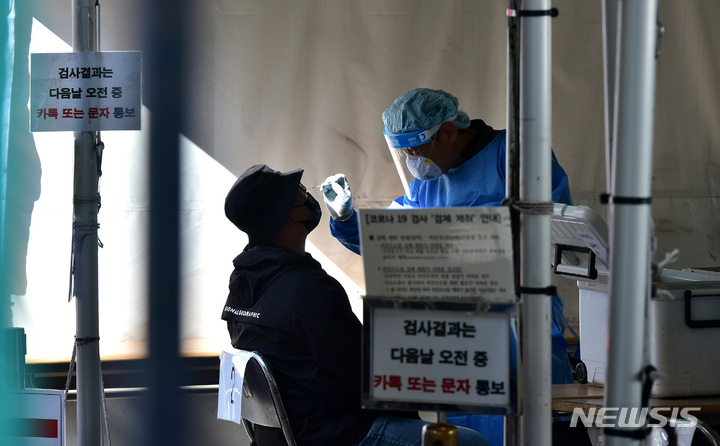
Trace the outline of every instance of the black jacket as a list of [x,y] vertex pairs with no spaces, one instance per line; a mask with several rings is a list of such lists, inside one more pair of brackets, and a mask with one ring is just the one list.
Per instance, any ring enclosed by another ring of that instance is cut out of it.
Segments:
[[353,444],[365,435],[376,416],[376,412],[361,410],[361,324],[352,311],[347,295],[341,285],[324,271],[319,263],[308,254],[304,256],[283,248],[257,246],[251,249],[247,248],[233,261],[235,268],[230,278],[230,292],[221,317],[227,322],[232,344],[236,348],[259,352],[267,359],[274,373],[298,445],[326,445],[339,446]]

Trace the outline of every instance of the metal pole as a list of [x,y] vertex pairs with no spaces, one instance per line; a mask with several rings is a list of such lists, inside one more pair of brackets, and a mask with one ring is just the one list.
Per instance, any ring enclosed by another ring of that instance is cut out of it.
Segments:
[[180,194],[180,146],[186,85],[184,76],[186,47],[188,2],[184,0],[146,2],[143,17],[143,24],[147,87],[146,103],[151,112],[149,175],[150,211],[149,243],[150,257],[149,286],[149,355],[148,366],[150,390],[147,410],[144,444],[153,446],[163,444],[180,446],[185,443],[185,416],[180,391],[183,375],[180,360],[180,268],[179,200]]
[[[507,69],[507,101],[506,124],[506,197],[511,202],[519,197],[519,103],[519,18],[508,13]],[[520,220],[519,212],[511,205],[510,209],[514,259],[513,263],[516,276],[515,280],[518,284],[520,270],[519,259],[520,250],[519,246]],[[518,414],[504,416],[504,432],[505,446],[516,446],[518,442]],[[508,10],[518,10],[520,0],[508,0]],[[518,372],[518,390],[522,390],[522,375]]]
[[[519,197],[519,156],[518,137],[519,101],[519,18],[509,14],[508,19],[507,66],[507,96],[506,129],[506,197],[515,198]],[[508,10],[517,10],[519,6],[519,0],[508,0]]]
[[[608,373],[605,391],[605,403],[607,407],[638,408],[642,406],[642,374],[644,365],[645,323],[650,272],[652,148],[655,75],[657,0],[623,0],[620,5],[620,30],[617,81],[615,92],[615,131],[613,155],[613,193],[610,205],[610,266],[609,287],[610,295]],[[641,444],[642,440],[614,434],[605,429],[608,446]]]
[[616,68],[617,46],[618,0],[603,0],[602,12],[603,32],[604,85],[605,89],[604,101],[605,103],[605,135],[606,159],[606,184],[607,192],[611,194],[612,192],[611,188],[613,183],[612,174],[612,161],[614,106],[614,94],[616,79]]
[[[6,275],[5,261],[6,257],[4,244],[7,228],[6,218],[7,168],[9,136],[10,111],[14,57],[14,44],[15,7],[13,1],[2,1],[3,10],[7,14],[0,25],[0,40],[2,49],[0,65],[0,77],[2,84],[0,88],[0,331],[12,325],[9,279]],[[10,424],[9,420],[13,409],[7,402],[9,399],[6,394],[10,388],[6,384],[4,375],[12,364],[11,349],[4,339],[0,339],[0,438],[6,438],[9,432]]]
[[[11,1],[4,0],[3,9],[7,14],[1,24],[2,34],[0,40],[3,49],[0,75],[2,80],[2,85],[0,89],[0,294],[0,328],[12,326],[10,290],[5,264],[7,256],[5,250],[5,237],[9,230],[6,219],[7,197],[7,167],[9,146],[10,111],[14,61],[14,46],[15,4]],[[4,364],[8,356],[4,350],[4,345],[0,344],[0,367]]]
[[[520,17],[520,201],[544,203],[551,202],[551,65],[551,28],[549,15]],[[521,416],[521,444],[534,446],[551,445],[551,296],[546,293],[526,293],[521,293],[523,404],[523,412]],[[523,212],[521,216],[521,289],[549,289],[551,282],[549,263],[550,255],[550,215],[545,213],[536,214]],[[550,11],[551,0],[524,0],[522,4],[522,11]]]
[[[76,299],[76,330],[77,364],[76,384],[77,392],[77,430],[78,446],[99,446],[102,440],[101,425],[101,390],[98,308],[98,226],[97,216],[99,207],[97,154],[95,148],[96,132],[75,132],[74,153],[74,191],[73,232],[74,266],[74,292]],[[92,52],[97,50],[96,35],[96,9],[92,0],[73,0],[73,52]]]

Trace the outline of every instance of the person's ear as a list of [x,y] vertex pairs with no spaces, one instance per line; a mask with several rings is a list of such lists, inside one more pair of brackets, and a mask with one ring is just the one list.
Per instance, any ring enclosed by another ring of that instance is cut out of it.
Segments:
[[457,136],[457,129],[452,122],[443,122],[438,132],[438,139],[443,143],[450,143],[450,144],[454,142]]

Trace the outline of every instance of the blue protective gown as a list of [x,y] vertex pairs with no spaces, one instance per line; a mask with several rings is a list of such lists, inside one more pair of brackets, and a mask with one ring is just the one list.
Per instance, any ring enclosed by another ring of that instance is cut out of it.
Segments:
[[[446,171],[442,176],[434,180],[413,180],[409,187],[409,197],[404,195],[394,200],[389,207],[394,208],[463,207],[485,207],[500,206],[505,197],[506,131],[498,131],[489,127],[481,120],[472,120],[470,127],[477,130],[477,134],[466,151],[473,155],[459,165]],[[565,321],[562,313],[563,303],[559,295],[554,295],[552,317],[553,323],[553,363],[552,384],[572,383],[573,379],[567,352],[568,344],[564,337]],[[351,217],[343,223],[330,219],[331,232],[345,247],[360,254],[359,222],[357,212],[353,211]],[[552,153],[552,201],[573,205],[567,175]]]

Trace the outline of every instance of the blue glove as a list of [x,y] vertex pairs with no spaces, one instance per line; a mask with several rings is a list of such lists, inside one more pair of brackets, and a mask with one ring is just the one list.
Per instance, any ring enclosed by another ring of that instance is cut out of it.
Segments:
[[346,221],[353,213],[351,188],[348,181],[344,174],[337,174],[327,178],[321,185],[321,188],[325,204],[333,219],[337,221]]

